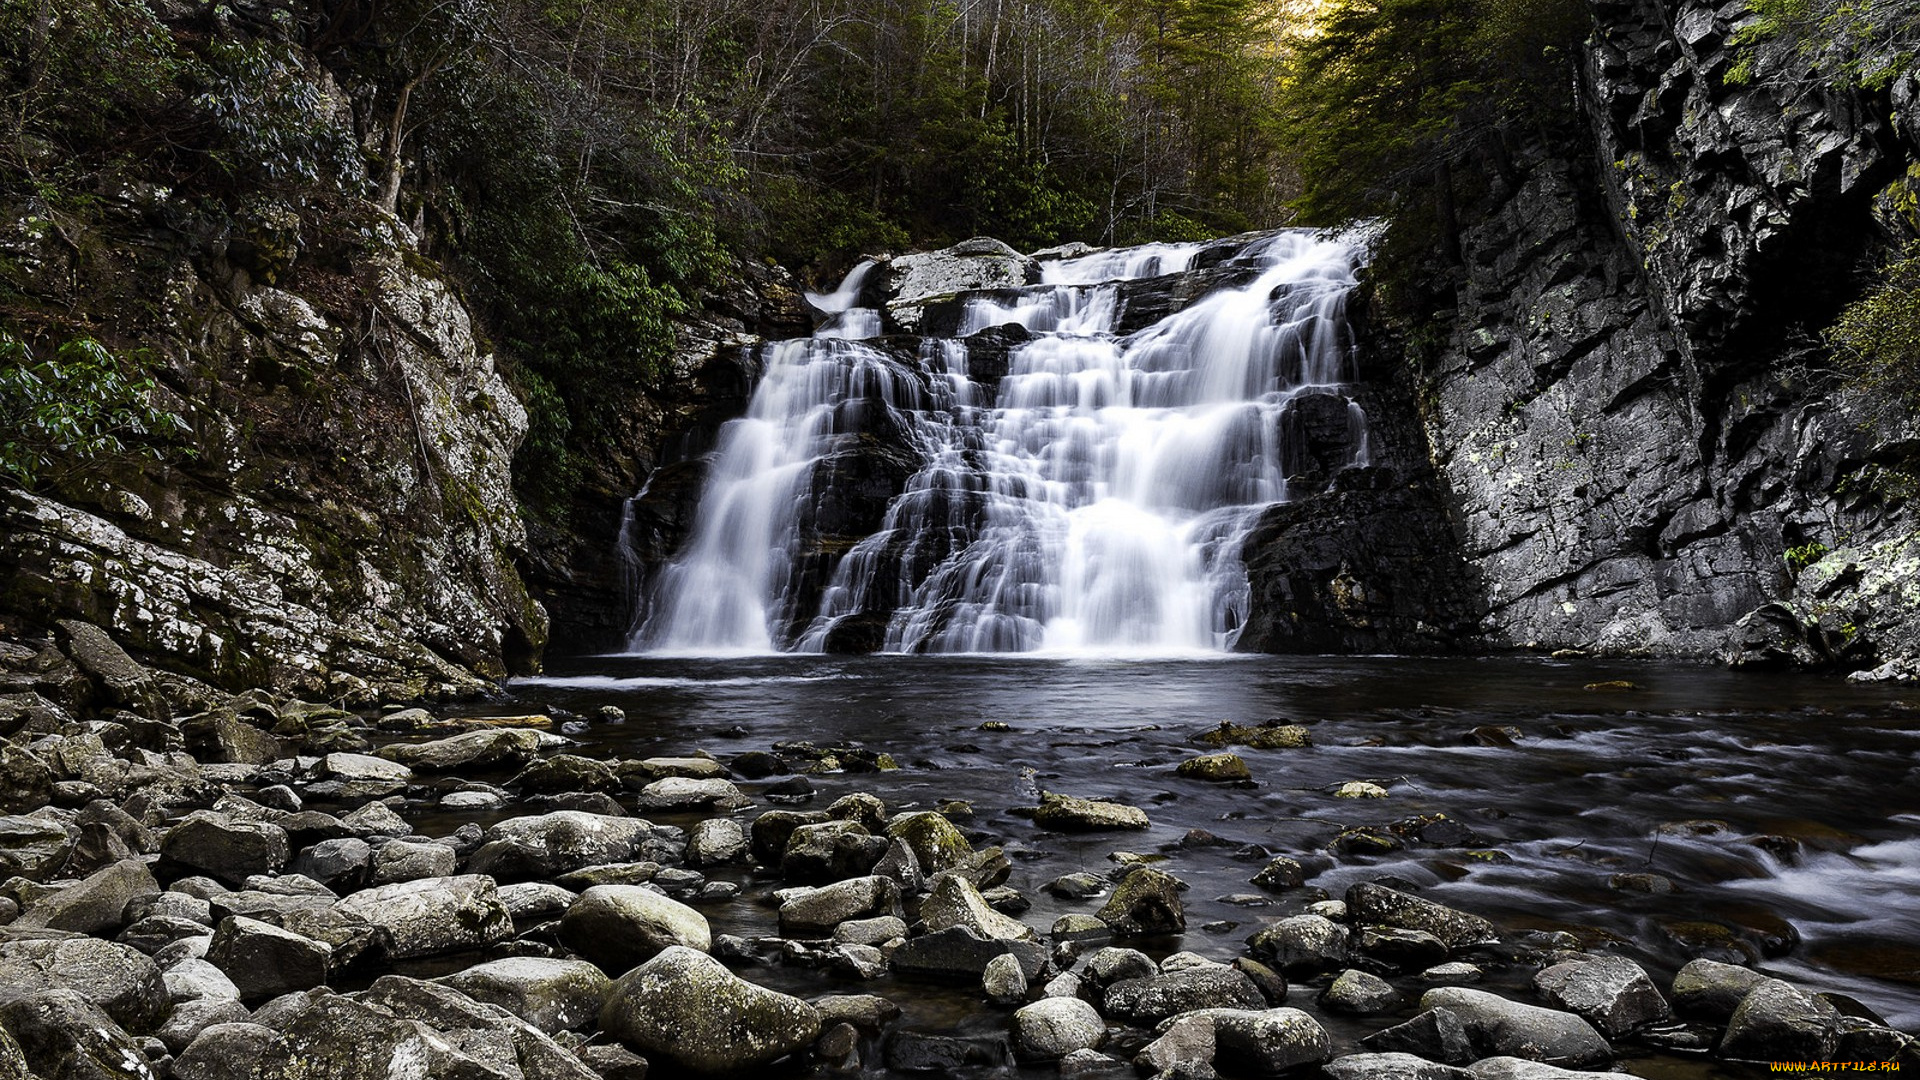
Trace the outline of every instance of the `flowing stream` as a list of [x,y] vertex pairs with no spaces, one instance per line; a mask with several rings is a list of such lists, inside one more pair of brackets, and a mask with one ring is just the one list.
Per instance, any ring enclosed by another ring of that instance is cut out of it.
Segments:
[[[877,793],[894,813],[961,798],[973,804],[976,841],[1006,845],[1014,865],[1013,884],[1034,901],[1023,920],[1044,931],[1058,915],[1099,906],[1052,897],[1039,886],[1070,871],[1108,872],[1117,849],[1164,857],[1163,867],[1189,883],[1187,933],[1143,945],[1156,957],[1182,948],[1226,960],[1260,927],[1359,880],[1387,879],[1493,920],[1510,943],[1567,930],[1585,947],[1642,961],[1661,985],[1692,955],[1750,964],[1809,988],[1850,994],[1909,1032],[1920,1022],[1920,701],[1902,702],[1900,691],[1806,676],[1735,673],[1693,664],[1547,660],[1231,656],[1167,660],[1019,657],[772,657],[699,660],[620,656],[578,659],[540,679],[515,681],[520,697],[586,714],[605,703],[626,709],[626,724],[588,728],[585,753],[636,756],[704,750],[723,758],[790,740],[864,747],[894,756],[898,772],[814,775],[816,809],[853,790]],[[1254,786],[1224,787],[1175,775],[1174,765],[1202,749],[1194,737],[1223,719],[1251,724],[1271,717],[1307,724],[1314,745],[1296,750],[1238,750],[1253,769]],[[1147,833],[1045,833],[1013,811],[1033,804],[1035,787],[1141,805],[1155,822]],[[966,994],[904,984],[846,983],[841,992],[884,992],[907,1006],[909,1023],[923,1030],[1004,1030],[1005,1016]],[[1381,854],[1329,854],[1340,830],[1438,813],[1463,824],[1473,835]],[[753,899],[777,882],[746,877],[747,897],[706,913],[725,933],[765,934],[771,914]],[[1746,1077],[1741,1068],[1656,1053],[1625,1062],[1644,1077]],[[1310,868],[1307,888],[1267,895],[1247,883],[1269,853],[1294,855]],[[1354,1039],[1412,1013],[1417,981],[1404,1013],[1355,1021],[1316,1011],[1349,1052]],[[753,967],[749,977],[809,994],[824,992],[815,973]],[[1523,964],[1483,985],[1525,1001],[1533,967]],[[1617,874],[1660,874],[1674,891],[1647,893],[1615,884]],[[1384,785],[1385,799],[1336,798],[1334,790],[1353,779]],[[1194,827],[1219,835],[1223,847],[1182,841]],[[1321,981],[1302,984],[1289,1003],[1308,1008]],[[1636,690],[1587,689],[1619,679]]]
[[[830,316],[814,336],[770,345],[747,415],[722,429],[689,540],[655,575],[635,649],[695,653],[831,652],[850,620],[872,623],[879,651],[910,653],[1004,652],[1186,654],[1230,649],[1246,619],[1248,598],[1240,544],[1262,507],[1285,500],[1299,457],[1286,416],[1300,394],[1335,392],[1354,376],[1344,310],[1360,249],[1348,242],[1299,231],[1274,234],[1247,246],[1226,265],[1243,277],[1142,329],[1118,335],[1122,283],[1185,271],[1202,245],[1153,245],[1046,263],[1041,285],[973,296],[961,314],[958,337],[921,339],[905,357],[896,339],[877,339],[880,315],[856,306],[873,263],[862,264],[836,292],[809,298]],[[876,482],[861,462],[889,452],[912,461],[879,521],[836,551],[818,537],[846,524],[824,520],[842,488]],[[967,336],[1006,325],[1032,332],[1007,354],[1004,374],[981,379]],[[1367,459],[1365,415],[1350,402],[1350,464]]]

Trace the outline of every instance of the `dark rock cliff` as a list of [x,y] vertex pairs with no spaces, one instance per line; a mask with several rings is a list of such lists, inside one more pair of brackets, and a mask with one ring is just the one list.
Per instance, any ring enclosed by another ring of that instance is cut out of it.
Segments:
[[1912,676],[1920,649],[1919,545],[1900,469],[1910,468],[1920,430],[1892,405],[1843,386],[1827,369],[1817,334],[1862,286],[1861,270],[1920,224],[1896,212],[1920,150],[1912,116],[1915,76],[1903,75],[1888,93],[1841,93],[1761,72],[1747,84],[1728,80],[1742,4],[1601,0],[1583,68],[1590,140],[1585,154],[1536,152],[1523,180],[1484,211],[1462,238],[1467,271],[1449,342],[1424,368],[1423,414],[1433,461],[1450,498],[1463,551],[1486,600],[1488,643],[1628,655],[1724,656],[1740,663],[1812,663]]

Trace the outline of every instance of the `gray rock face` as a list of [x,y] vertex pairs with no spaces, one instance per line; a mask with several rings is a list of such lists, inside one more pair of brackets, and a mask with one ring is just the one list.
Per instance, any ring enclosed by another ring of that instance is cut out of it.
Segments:
[[805,1001],[749,984],[703,953],[676,945],[622,976],[609,991],[599,1017],[600,1026],[620,1042],[645,1055],[659,1055],[695,1071],[712,1075],[724,1074],[767,1064],[805,1048],[820,1033],[820,1013]]
[[1105,1036],[1105,1023],[1093,1006],[1076,998],[1056,997],[1032,1003],[1016,1010],[1011,1021],[1011,1033],[1015,1052],[1025,1061],[1054,1061],[1076,1051],[1095,1048]]
[[549,1034],[586,1027],[595,1020],[612,981],[594,964],[579,961],[523,957],[515,957],[481,964],[443,978],[444,982],[480,1002],[498,1005]]
[[[178,1003],[167,1020],[155,1034],[172,1054],[178,1055],[183,1052],[208,1028],[222,1024],[248,1022],[252,1018],[249,1010],[236,998],[201,997]],[[251,1061],[246,1065],[250,1072]]]
[[920,917],[929,930],[937,931],[957,926],[966,926],[984,938],[1030,940],[1037,936],[1032,928],[991,908],[971,881],[959,873],[949,872],[936,876],[929,894],[922,903]]
[[1816,1061],[1831,1060],[1838,1041],[1839,1015],[1833,1008],[1781,980],[1767,979],[1753,987],[1731,1016],[1718,1052],[1724,1057],[1755,1061]]
[[560,929],[562,938],[578,953],[610,971],[624,972],[669,948],[680,947],[705,952],[711,948],[711,933],[706,919],[698,911],[642,886],[605,885],[588,888],[563,916]]
[[1554,965],[1535,974],[1534,987],[1552,1005],[1584,1017],[1606,1037],[1615,1038],[1643,1025],[1665,1020],[1672,1011],[1641,966],[1622,957],[1602,957]]
[[906,332],[917,332],[928,301],[949,296],[967,290],[1020,286],[1038,282],[1040,275],[1038,264],[999,241],[987,238],[975,238],[938,251],[902,256],[890,261],[885,287],[888,297],[884,304],[889,317]]
[[457,866],[457,855],[451,847],[437,843],[419,843],[396,840],[381,846],[373,855],[371,883],[379,885],[452,875]]
[[364,890],[339,901],[338,908],[383,930],[390,937],[389,956],[399,959],[477,948],[512,935],[512,920],[497,895],[494,880],[483,875],[464,875],[400,883]]
[[[165,368],[235,390],[211,400],[182,386],[200,457],[219,478],[173,475],[164,499],[152,487],[123,493],[110,517],[16,491],[0,498],[0,530],[14,538],[10,571],[34,621],[111,614],[103,629],[137,655],[167,655],[170,665],[223,686],[269,683],[355,703],[479,691],[539,650],[546,621],[512,565],[527,539],[510,486],[510,460],[526,427],[525,411],[475,340],[467,312],[449,282],[421,268],[415,240],[396,220],[376,217],[334,225],[358,234],[350,272],[365,286],[345,312],[268,283],[212,252],[158,264],[122,284],[156,300],[141,329]],[[262,364],[289,371],[332,367],[326,398],[294,401],[281,386],[248,377]],[[342,361],[344,342],[363,328],[371,362]],[[142,239],[99,235],[88,240],[118,247]]]
[[1573,1014],[1511,1001],[1484,991],[1458,987],[1442,987],[1427,991],[1420,1000],[1422,1010],[1444,1008],[1458,1015],[1478,1056],[1509,1056],[1556,1065],[1579,1067],[1604,1064],[1612,1059],[1611,1045],[1583,1019]]

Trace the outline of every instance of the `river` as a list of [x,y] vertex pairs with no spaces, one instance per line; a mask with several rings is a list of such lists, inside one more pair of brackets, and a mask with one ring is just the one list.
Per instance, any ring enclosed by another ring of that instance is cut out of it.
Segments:
[[[1515,942],[1568,930],[1587,948],[1616,951],[1645,963],[1661,986],[1692,955],[1746,962],[1810,988],[1851,994],[1906,1031],[1920,1026],[1920,693],[1805,676],[1735,673],[1701,665],[1531,658],[1284,657],[1235,655],[1176,660],[1030,655],[709,658],[614,655],[557,662],[547,676],[514,682],[518,702],[586,714],[608,703],[626,711],[625,724],[589,726],[580,736],[589,754],[635,757],[705,750],[722,759],[789,740],[858,745],[894,758],[898,771],[815,775],[817,808],[850,791],[872,791],[895,812],[958,798],[973,803],[975,841],[1004,844],[1014,864],[1011,882],[1034,902],[1022,918],[1044,932],[1056,916],[1099,904],[1053,898],[1039,886],[1070,871],[1110,871],[1115,850],[1167,856],[1162,866],[1188,883],[1186,934],[1149,944],[1155,956],[1182,949],[1227,959],[1261,926],[1360,880],[1391,878],[1429,898],[1489,917]],[[1194,737],[1223,720],[1250,724],[1275,718],[1309,726],[1311,748],[1240,751],[1255,777],[1252,787],[1223,787],[1175,775],[1174,765],[1201,750]],[[1148,833],[1046,834],[1012,810],[1034,804],[1034,788],[1121,800],[1145,807],[1155,823]],[[1455,847],[1416,846],[1380,855],[1328,855],[1341,829],[1440,813],[1474,833]],[[919,1019],[925,1027],[989,1027],[1004,1020],[965,996],[925,991]],[[720,932],[771,934],[771,911],[752,902],[774,886],[741,874],[747,897],[709,915]],[[1247,883],[1269,853],[1294,855],[1309,866],[1307,888],[1264,895]],[[1726,1068],[1653,1054],[1627,1063],[1642,1076],[1737,1076]],[[1660,874],[1674,890],[1650,893],[1610,886],[1616,874]],[[1338,786],[1367,779],[1387,789],[1386,798],[1336,798]],[[1338,1043],[1388,1024],[1327,1019]],[[822,987],[775,970],[753,977],[818,993]],[[1191,828],[1218,834],[1224,846],[1181,844]],[[1490,976],[1491,987],[1523,986],[1528,969]]]

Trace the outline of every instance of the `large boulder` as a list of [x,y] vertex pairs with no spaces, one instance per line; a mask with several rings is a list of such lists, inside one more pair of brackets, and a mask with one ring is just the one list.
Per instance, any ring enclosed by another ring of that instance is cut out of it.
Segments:
[[441,981],[480,1002],[498,1005],[549,1034],[584,1027],[594,1022],[611,983],[598,966],[582,961],[528,957],[514,957],[485,963],[445,977]]
[[797,1052],[810,1045],[820,1031],[820,1015],[813,1006],[797,998],[759,987],[732,974],[721,963],[694,949],[674,945],[615,981],[600,1012],[600,1026],[611,1036],[644,1055],[658,1055],[696,1072],[715,1076],[756,1068]]
[[1253,957],[1278,969],[1290,976],[1306,976],[1344,967],[1349,959],[1349,933],[1346,927],[1318,915],[1307,914],[1284,918],[1252,935],[1246,943]]
[[210,1025],[200,1030],[175,1059],[172,1070],[175,1080],[251,1080],[256,1064],[279,1036],[277,1032],[262,1025],[243,1020]]
[[36,899],[12,925],[72,931],[87,934],[108,934],[124,925],[124,914],[130,903],[155,896],[162,890],[144,862],[136,859],[125,859],[99,870],[79,881]]
[[956,926],[912,938],[894,950],[888,958],[889,966],[898,973],[931,979],[979,985],[989,963],[997,956],[1010,953],[1016,957],[1029,980],[1037,976],[1047,957],[1047,949],[1034,941],[984,938],[969,927]]
[[1608,1038],[1618,1037],[1638,1027],[1667,1019],[1672,1011],[1644,969],[1627,958],[1610,956],[1551,965],[1535,975],[1534,987],[1552,1005],[1584,1017]]
[[1107,1015],[1136,1025],[1149,1027],[1171,1016],[1200,1009],[1226,1008],[1258,1011],[1266,1006],[1266,998],[1248,975],[1230,966],[1209,965],[1144,977],[1120,980],[1105,989],[1103,1012]]
[[165,862],[216,878],[231,885],[241,885],[251,875],[276,873],[289,862],[291,851],[288,835],[281,826],[269,822],[235,817],[212,811],[196,811],[168,830],[162,842],[160,854]]
[[589,866],[630,861],[646,843],[669,832],[641,819],[567,810],[541,815],[514,818],[494,824],[485,832],[485,843],[470,856],[467,868],[471,873],[486,873],[503,882],[548,879]]
[[970,239],[942,250],[896,257],[888,263],[884,285],[890,297],[886,303],[887,313],[902,330],[909,333],[919,332],[929,302],[967,291],[1016,287],[1038,282],[1042,277],[1037,263],[998,240],[983,237]]
[[566,740],[527,728],[492,728],[467,732],[449,737],[416,744],[396,744],[381,748],[378,756],[421,772],[445,772],[463,769],[512,768],[524,765],[539,751],[549,745],[564,745]]
[[388,935],[388,956],[400,959],[479,948],[512,936],[512,920],[498,896],[493,878],[472,874],[441,878],[424,879],[363,890],[340,901],[337,907],[378,927]]
[[1274,1075],[1328,1060],[1331,1042],[1327,1032],[1311,1016],[1297,1009],[1275,1008],[1256,1011],[1226,1008],[1207,1008],[1178,1015],[1136,1059],[1136,1065],[1166,1075],[1211,1076],[1216,1069],[1229,1075]]
[[231,916],[221,921],[208,948],[206,960],[226,974],[240,993],[241,999],[255,1002],[326,984],[334,951],[330,945],[252,918]]
[[624,972],[669,948],[682,947],[705,953],[711,948],[711,933],[707,920],[698,911],[643,886],[601,885],[586,889],[560,920],[560,937],[571,949],[610,972]]
[[1812,1061],[1832,1060],[1838,1042],[1840,1019],[1838,1012],[1824,1001],[1810,997],[1793,985],[1778,979],[1767,979],[1754,986],[1731,1015],[1718,1051],[1722,1056],[1741,1060]]
[[1186,929],[1184,906],[1179,894],[1183,884],[1171,874],[1151,867],[1136,867],[1120,881],[1107,901],[1096,913],[1096,917],[1109,925],[1117,937],[1180,933]]
[[1747,995],[1768,977],[1750,969],[1707,959],[1695,959],[1683,966],[1676,975],[1672,984],[1673,1005],[1683,1015],[1723,1023],[1730,1018]]
[[58,1080],[153,1080],[156,1075],[148,1058],[111,1016],[77,992],[63,989],[44,989],[0,997],[0,1030],[6,1031],[19,1052],[18,1060],[32,1071],[21,1075]]
[[960,867],[974,853],[971,845],[957,827],[947,817],[934,811],[919,811],[896,816],[887,825],[886,836],[901,841],[910,849],[924,874],[933,875]]
[[1139,808],[1118,803],[1086,799],[1049,792],[1042,794],[1041,805],[1034,810],[1033,819],[1036,825],[1048,830],[1073,832],[1146,829],[1152,824],[1145,812]]
[[163,977],[153,960],[129,946],[93,938],[74,937],[56,940],[0,940],[0,997],[27,995],[43,990],[69,990],[113,1018],[117,1024],[136,1035],[152,1032],[166,1019],[173,1003]]
[[1362,1053],[1337,1058],[1323,1066],[1322,1071],[1329,1080],[1474,1080],[1475,1074],[1465,1069],[1430,1061],[1405,1053]]
[[1015,1012],[1011,1021],[1011,1035],[1015,1051],[1022,1059],[1030,1061],[1053,1061],[1079,1050],[1095,1048],[1105,1036],[1105,1024],[1097,1010],[1089,1003],[1073,997],[1052,997],[1024,1006]]
[[849,879],[814,888],[798,888],[780,891],[779,923],[783,934],[801,936],[827,933],[846,921],[891,915],[898,909],[900,890],[891,879],[875,876]]
[[66,827],[59,822],[36,816],[0,816],[0,880],[16,876],[44,882],[62,867],[73,847],[73,840]]
[[931,890],[920,907],[920,917],[929,931],[936,931],[958,926],[969,927],[984,938],[995,939],[1033,940],[1037,933],[1024,923],[996,911],[989,905],[971,880],[956,872],[945,872],[933,879]]
[[1452,949],[1497,943],[1498,936],[1492,924],[1482,918],[1372,883],[1361,882],[1349,887],[1346,897],[1349,919],[1356,925],[1374,924],[1430,933]]
[[1445,1008],[1459,1016],[1478,1056],[1507,1056],[1571,1067],[1597,1066],[1612,1060],[1612,1047],[1588,1022],[1575,1014],[1511,1001],[1488,992],[1462,987],[1441,987],[1427,991],[1420,1000],[1421,1010]]
[[836,821],[798,825],[790,835],[780,859],[780,869],[783,879],[802,884],[830,882],[868,874],[889,847],[886,838],[873,836],[867,828],[856,821]]
[[364,1003],[336,994],[317,994],[281,1028],[280,1036],[260,1051],[252,1080],[423,1080],[428,1077],[467,1080],[492,1080],[487,1072],[474,1068],[469,1058],[431,1030]]

